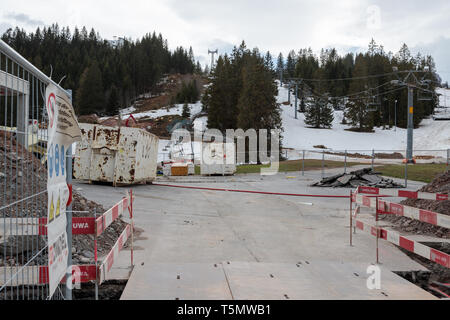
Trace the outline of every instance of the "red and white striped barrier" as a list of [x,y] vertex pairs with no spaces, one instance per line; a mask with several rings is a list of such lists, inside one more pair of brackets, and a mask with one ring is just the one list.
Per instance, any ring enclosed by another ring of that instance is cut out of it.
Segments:
[[446,228],[450,229],[450,216],[430,211],[417,208],[396,203],[378,199],[379,198],[373,197],[365,196],[361,194],[356,194],[353,198],[355,203],[366,207],[378,209],[378,213],[383,214],[392,214],[406,217],[437,226]]
[[[90,234],[95,236],[94,241],[94,245],[95,265],[73,265],[73,272],[76,270],[80,271],[73,277],[73,282],[86,283],[84,282],[94,281],[98,284],[104,281],[112,266],[115,258],[122,249],[129,237],[133,238],[133,222],[127,225],[108,255],[98,268],[97,239],[106,229],[128,209],[132,221],[133,216],[132,204],[133,200],[132,189],[126,196],[102,215],[97,218],[91,217],[72,217],[72,232],[74,235],[83,234]],[[0,286],[37,285],[48,284],[48,266],[14,266],[12,267],[0,267],[0,274],[7,274],[16,275],[11,279],[5,281],[4,277],[0,277]],[[29,218],[25,219],[17,218],[9,218],[3,219],[0,231],[0,238],[7,236],[34,235],[47,235],[47,218]],[[133,264],[133,245],[131,251],[131,264]],[[65,278],[61,281],[65,283]]]
[[122,216],[125,211],[129,209],[130,199],[130,194],[129,194],[103,214],[96,219],[96,236],[100,236],[105,229],[109,226],[117,219]]
[[[7,286],[34,285],[40,285],[47,284],[49,279],[48,274],[48,266],[16,266],[12,267],[0,267],[0,274],[12,274],[16,277],[7,280],[6,283],[4,277],[0,277],[0,286],[7,284]],[[96,265],[79,265],[77,266],[73,266],[73,275],[72,282],[84,283],[96,280]],[[74,274],[76,269],[80,272],[76,275]],[[64,283],[66,282],[65,276],[61,282]]]
[[[33,235],[40,235],[44,236],[47,235],[47,218],[5,218],[0,221],[0,236],[10,236]],[[95,234],[95,219],[92,217],[72,217],[72,235],[89,234]]]
[[450,255],[446,253],[440,251],[429,247],[418,242],[401,235],[397,232],[391,230],[387,230],[383,228],[374,226],[364,222],[360,220],[356,220],[356,228],[364,231],[376,237],[378,237],[396,245],[406,250],[421,256],[434,262],[445,267],[450,268]]
[[[89,235],[94,235],[97,231],[97,236],[101,235],[102,232],[117,219],[122,216],[125,211],[129,208],[130,200],[130,196],[128,195],[96,219],[93,217],[72,217],[72,235],[78,235],[82,234]],[[0,220],[0,236],[42,235],[47,235],[47,220],[46,216],[41,218],[7,218]]]
[[106,280],[107,276],[110,271],[113,264],[115,260],[118,256],[120,251],[122,250],[124,245],[132,234],[132,227],[129,223],[122,233],[113,247],[99,267],[100,274],[99,275],[99,285]]
[[424,192],[405,190],[393,189],[375,188],[377,187],[358,186],[357,193],[367,194],[374,195],[382,195],[396,197],[402,197],[406,198],[415,199],[436,200],[439,201],[449,200],[449,194],[431,193]]
[[108,253],[99,267],[98,278],[96,284],[97,286],[106,280],[107,276],[124,245],[131,236],[131,266],[133,266],[133,231],[134,227],[133,220],[133,199],[134,201],[132,190],[130,190],[126,197],[123,198],[120,202],[115,205],[96,220],[96,232],[94,241],[95,249],[94,255],[96,266],[98,261],[97,244],[97,237],[115,220],[123,214],[126,209],[128,209],[131,221],[131,224],[127,224],[125,228],[109,253]]

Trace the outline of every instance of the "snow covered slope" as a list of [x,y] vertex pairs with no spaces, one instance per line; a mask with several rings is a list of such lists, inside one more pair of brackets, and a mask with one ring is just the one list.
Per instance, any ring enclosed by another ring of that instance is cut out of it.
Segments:
[[436,91],[437,94],[440,94],[440,101],[439,105],[442,107],[446,107],[450,108],[450,89],[441,88],[437,88]]
[[[182,115],[183,104],[174,104],[176,105],[168,110],[165,108],[136,113],[133,113],[133,117],[137,119],[145,117],[154,118],[171,115]],[[193,104],[188,104],[190,109],[191,117],[201,112],[202,108],[202,105],[200,101]],[[124,116],[131,113],[136,110],[132,107],[130,107],[134,109],[129,109],[128,112],[121,112],[123,117]]]
[[[291,106],[281,105],[282,113],[282,121],[284,129],[283,138],[283,145],[285,148],[302,149],[313,149],[317,145],[323,145],[330,149],[337,150],[370,150],[375,149],[379,151],[384,150],[406,150],[406,145],[407,133],[406,129],[399,129],[384,130],[381,128],[375,128],[375,133],[361,133],[348,131],[344,130],[350,126],[340,124],[343,117],[343,111],[335,111],[335,116],[332,129],[317,129],[307,128],[304,122],[304,115],[298,112],[298,120],[294,116],[294,98],[291,94]],[[446,149],[450,148],[450,121],[434,121],[431,119],[426,119],[422,121],[420,128],[414,130],[414,149],[419,150],[427,150]],[[288,101],[288,91],[286,88],[279,86],[279,94],[277,98],[278,102],[281,103]],[[440,156],[444,155],[441,151]]]

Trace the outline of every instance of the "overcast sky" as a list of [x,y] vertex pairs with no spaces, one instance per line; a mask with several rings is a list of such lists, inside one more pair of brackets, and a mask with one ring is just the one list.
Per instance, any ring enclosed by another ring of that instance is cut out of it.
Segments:
[[136,39],[148,32],[161,32],[168,41],[171,48],[181,45],[187,47],[192,46],[197,57],[202,64],[209,63],[207,49],[218,49],[220,53],[228,52],[244,39],[249,47],[257,46],[262,51],[270,50],[275,57],[280,51],[286,55],[292,48],[296,51],[305,47],[311,47],[315,52],[319,52],[320,48],[335,47],[342,53],[350,51],[355,52],[365,50],[372,37],[387,50],[397,52],[404,41],[414,54],[419,51],[425,54],[432,54],[436,60],[438,71],[443,79],[450,81],[450,0],[421,1],[417,0],[401,1],[342,0],[336,1],[314,0],[283,0],[271,1],[249,0],[136,0],[120,1],[86,0],[68,1],[48,0],[44,1],[0,0],[0,6],[3,12],[0,16],[0,33],[9,27],[18,26],[30,31],[39,26],[49,25],[56,22],[61,26],[69,26],[73,32],[74,26],[94,27],[104,39],[110,39],[114,36],[124,36]]

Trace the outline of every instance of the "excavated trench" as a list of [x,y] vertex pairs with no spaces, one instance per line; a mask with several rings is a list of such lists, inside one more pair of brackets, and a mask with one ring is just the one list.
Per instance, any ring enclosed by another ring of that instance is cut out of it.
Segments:
[[[108,280],[101,284],[98,288],[98,300],[119,300],[124,290],[128,280]],[[73,300],[95,300],[95,283],[85,283],[81,285],[81,289],[73,289]]]

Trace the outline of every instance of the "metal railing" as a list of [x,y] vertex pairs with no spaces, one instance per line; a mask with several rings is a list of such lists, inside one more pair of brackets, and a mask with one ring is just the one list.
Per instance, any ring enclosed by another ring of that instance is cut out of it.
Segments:
[[[351,166],[359,164],[368,166],[376,171],[376,167],[380,165],[389,165],[391,164],[404,166],[404,173],[402,178],[406,187],[408,184],[408,169],[411,164],[404,162],[406,154],[406,150],[400,150],[386,149],[382,150],[376,149],[351,149],[343,150],[321,149],[283,149],[280,155],[283,160],[295,160],[299,161],[298,170],[304,176],[307,171],[312,169],[317,170],[321,170],[321,176],[334,175],[340,170],[344,173],[351,171]],[[417,163],[441,164],[445,166],[442,172],[450,170],[450,149],[416,149],[412,151]],[[170,152],[160,152],[159,158],[167,161],[170,157]],[[196,153],[194,156],[197,162],[201,158],[201,154]],[[245,151],[247,158],[250,153],[258,153],[258,151]],[[193,154],[189,153],[185,156],[191,160]],[[340,162],[340,165],[332,164],[328,161]],[[246,162],[244,163],[239,163],[236,165],[251,164],[256,164]],[[331,168],[337,168],[331,172],[326,171]],[[279,169],[283,173],[283,167]]]
[[[285,159],[300,160],[302,164],[300,170],[304,175],[306,164],[306,160],[321,160],[322,176],[325,176],[325,170],[327,161],[335,161],[342,162],[343,172],[347,173],[349,166],[355,164],[361,164],[369,166],[374,169],[379,165],[387,165],[392,164],[405,166],[405,178],[407,181],[407,169],[410,164],[405,161],[406,150],[398,150],[388,149],[380,150],[376,149],[354,150],[351,149],[345,150],[317,149],[311,150],[284,149],[282,153]],[[450,169],[450,149],[430,149],[424,150],[415,149],[413,157],[417,164],[445,164],[443,172]]]
[[47,276],[40,267],[48,265],[47,237],[39,234],[39,218],[47,218],[47,188],[46,149],[47,121],[45,113],[45,89],[48,84],[55,83],[0,39],[0,300],[64,299],[62,284],[58,287],[55,293],[50,297],[48,285],[45,280]]

